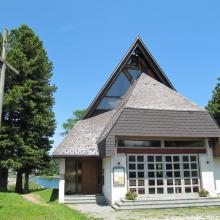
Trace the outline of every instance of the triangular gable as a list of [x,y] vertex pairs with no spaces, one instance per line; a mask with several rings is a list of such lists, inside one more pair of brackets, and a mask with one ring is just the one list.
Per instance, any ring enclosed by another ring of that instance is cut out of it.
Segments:
[[[84,119],[115,108],[116,106],[121,100],[124,96],[126,92],[133,83],[140,75],[143,72],[172,89],[175,90],[172,84],[159,66],[143,43],[139,36],[138,36],[132,45],[119,64],[109,78],[103,87],[93,101],[89,107],[83,118]],[[114,94],[114,90],[117,91],[118,84],[124,85],[120,91],[120,94]],[[139,60],[134,60],[137,58]],[[134,66],[137,65],[137,67]]]

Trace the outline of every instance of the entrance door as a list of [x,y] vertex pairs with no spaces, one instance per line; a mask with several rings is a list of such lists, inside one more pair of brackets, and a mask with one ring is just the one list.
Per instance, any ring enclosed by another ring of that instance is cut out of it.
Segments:
[[82,193],[87,194],[93,194],[100,193],[101,184],[100,183],[100,176],[101,172],[100,167],[100,161],[96,159],[89,159],[83,162],[82,171]]
[[65,193],[68,194],[81,193],[82,191],[82,161],[80,160],[66,160],[65,165],[66,163],[65,170]]
[[101,181],[100,183],[101,177],[100,178],[101,172],[101,168],[100,159],[96,158],[82,158],[76,159],[70,158],[65,160],[65,194],[77,194],[81,193],[86,194],[93,194],[100,193],[101,191]]
[[152,196],[159,195],[168,195],[186,193],[194,193],[198,192],[200,184],[199,172],[198,167],[198,159],[197,155],[128,155],[128,186],[129,190],[137,192],[137,194],[142,195]]

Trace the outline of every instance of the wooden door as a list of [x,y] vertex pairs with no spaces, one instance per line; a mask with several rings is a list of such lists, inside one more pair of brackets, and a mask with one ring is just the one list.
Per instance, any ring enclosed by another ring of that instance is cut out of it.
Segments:
[[100,164],[100,160],[96,159],[87,159],[83,161],[82,166],[82,193],[87,194],[91,194],[100,193],[100,187],[101,189],[100,182],[100,177],[101,173]]

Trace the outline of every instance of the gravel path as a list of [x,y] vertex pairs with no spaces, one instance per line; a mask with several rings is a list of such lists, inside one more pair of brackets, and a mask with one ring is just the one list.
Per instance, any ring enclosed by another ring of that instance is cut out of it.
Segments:
[[[190,214],[187,210],[181,209],[177,211],[171,209],[167,210],[152,210],[146,211],[148,210],[142,211],[116,211],[108,205],[104,205],[102,206],[95,204],[82,204],[72,205],[73,204],[69,205],[68,206],[85,214],[91,217],[100,218],[104,219],[105,220],[220,220],[220,212],[218,211],[213,210],[213,213],[209,211],[210,212],[206,214],[200,213],[198,210],[198,213],[193,212]],[[205,207],[204,210],[206,209]]]

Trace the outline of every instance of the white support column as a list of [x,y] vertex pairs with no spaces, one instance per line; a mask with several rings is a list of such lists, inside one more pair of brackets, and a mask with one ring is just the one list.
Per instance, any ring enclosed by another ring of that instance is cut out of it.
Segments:
[[202,188],[208,191],[210,196],[216,196],[215,185],[214,174],[214,170],[213,155],[212,148],[209,147],[209,143],[207,138],[205,141],[206,150],[206,154],[200,154],[199,157],[200,167],[200,171],[202,183]]
[[[126,155],[122,153],[117,153],[117,155],[113,156],[111,159],[111,184],[112,194],[111,203],[113,204],[117,201],[118,201],[122,198],[124,198],[126,193],[127,193],[127,166]],[[113,171],[114,167],[123,167],[125,172],[125,185],[123,186],[114,186],[113,181]]]
[[61,158],[59,161],[59,203],[64,203],[65,187],[65,158]]

